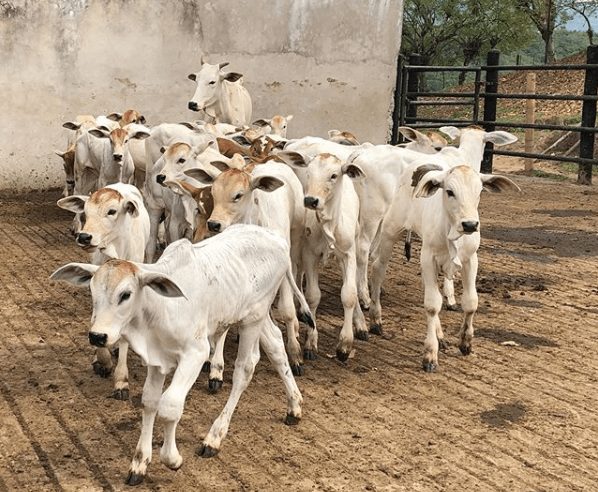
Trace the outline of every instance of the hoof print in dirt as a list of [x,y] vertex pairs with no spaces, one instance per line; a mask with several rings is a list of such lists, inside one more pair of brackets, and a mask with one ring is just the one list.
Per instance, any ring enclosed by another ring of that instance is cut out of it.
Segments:
[[134,486],[141,484],[144,481],[145,475],[139,474],[130,471],[125,482],[127,485]]
[[377,324],[372,324],[370,327],[370,333],[380,336],[383,334],[381,325],[376,323]]
[[92,366],[94,373],[104,378],[106,378],[110,376],[112,372],[112,368],[107,368],[102,365],[98,362],[97,361],[92,363]]
[[208,389],[209,393],[215,394],[216,393],[222,388],[223,382],[222,380],[216,379],[209,379],[208,385]]
[[461,344],[459,347],[459,348],[461,352],[464,356],[470,355],[472,353],[472,349],[471,344]]
[[369,339],[369,333],[366,331],[357,331],[355,335],[356,338],[362,341],[368,341]]
[[435,372],[437,368],[437,364],[432,362],[427,361],[423,361],[422,366],[424,372],[429,373]]
[[316,352],[311,350],[305,349],[304,352],[304,359],[312,361],[317,359],[317,355]]
[[336,351],[336,356],[338,360],[342,362],[346,362],[348,360],[349,356],[349,352],[346,352],[339,350]]
[[129,400],[129,390],[127,389],[117,389],[112,393],[112,398],[113,398],[117,400],[125,401]]
[[304,375],[304,369],[302,364],[296,363],[298,364],[292,364],[291,367],[292,372],[294,376],[299,377]]
[[219,450],[208,445],[204,444],[203,444],[198,448],[197,453],[197,455],[203,458],[210,458],[214,457],[218,454]]
[[447,351],[450,347],[450,343],[445,339],[440,339],[438,340],[439,346],[439,350],[443,351],[443,352]]
[[289,426],[299,425],[298,424],[300,420],[300,417],[295,416],[291,414],[287,414],[284,420],[284,423]]

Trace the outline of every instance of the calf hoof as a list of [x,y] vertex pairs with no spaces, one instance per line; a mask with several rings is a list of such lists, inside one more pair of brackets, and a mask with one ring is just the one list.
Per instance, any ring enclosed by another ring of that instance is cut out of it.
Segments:
[[113,399],[124,401],[129,400],[129,391],[126,387],[122,389],[115,389],[112,395]]
[[337,349],[336,354],[337,359],[342,362],[346,362],[347,361],[349,356],[349,352],[345,352],[341,350]]
[[446,310],[449,311],[457,312],[461,312],[462,310],[460,306],[456,304],[446,304]]
[[439,347],[440,350],[443,351],[443,352],[448,350],[450,346],[449,342],[445,339],[438,339]]
[[315,351],[309,349],[305,349],[303,355],[305,360],[309,360],[312,361],[317,359],[317,355]]
[[383,333],[381,325],[377,323],[370,325],[370,333],[374,334],[375,335],[381,336]]
[[94,373],[104,378],[106,378],[110,376],[112,372],[112,368],[107,368],[99,363],[100,362],[96,361],[92,363],[92,366]]
[[135,486],[140,484],[144,481],[145,475],[141,474],[133,473],[135,472],[130,471],[125,481],[126,484],[131,486]]
[[461,343],[459,347],[459,348],[461,352],[464,356],[470,355],[472,352],[472,348],[471,343]]
[[369,337],[369,333],[368,332],[364,330],[365,331],[357,331],[355,335],[356,338],[362,341],[368,341]]
[[294,364],[291,364],[291,369],[294,376],[299,377],[304,375],[304,369],[302,364],[298,363]]
[[198,448],[197,453],[197,455],[203,458],[210,458],[214,457],[219,453],[219,449],[217,449],[205,444],[203,444]]
[[218,379],[213,378],[215,379],[209,379],[208,385],[208,389],[209,393],[213,394],[217,393],[222,387],[223,383],[223,381]]
[[295,416],[291,414],[287,414],[284,420],[284,423],[289,426],[299,425],[298,424],[300,420],[300,417]]
[[437,365],[436,363],[424,360],[422,364],[423,370],[428,373],[431,373],[436,371]]
[[203,365],[201,371],[203,373],[209,373],[211,368],[211,365],[210,361],[205,361]]

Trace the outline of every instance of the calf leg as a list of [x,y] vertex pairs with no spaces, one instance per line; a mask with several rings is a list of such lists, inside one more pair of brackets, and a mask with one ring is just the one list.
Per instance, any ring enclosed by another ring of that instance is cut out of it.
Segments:
[[159,208],[148,208],[148,210],[150,221],[150,231],[149,240],[146,247],[145,256],[145,261],[149,263],[153,263],[154,259],[158,237],[158,231],[160,220],[163,210]]
[[378,228],[379,223],[375,221],[365,221],[366,223],[362,225],[357,242],[356,263],[357,261],[357,285],[359,300],[363,309],[369,309],[371,302],[368,281],[368,269],[369,255],[372,242]]
[[113,396],[118,400],[129,400],[128,370],[127,363],[127,357],[129,345],[125,340],[121,339],[118,343],[118,360],[114,374],[115,384]]
[[286,356],[281,332],[272,321],[269,317],[264,324],[260,337],[260,345],[277,371],[283,382],[286,390],[288,406],[285,421],[286,425],[293,425],[299,422],[302,415],[301,409],[302,397],[294,378],[289,371],[289,364]]
[[233,375],[233,384],[229,398],[223,410],[215,421],[211,427],[209,432],[197,452],[199,456],[206,458],[215,456],[218,452],[221,445],[222,439],[226,436],[232,415],[240,397],[248,385],[253,375],[254,370],[260,356],[259,347],[259,340],[263,327],[264,319],[249,325],[244,325],[240,331],[240,336],[238,352]]
[[223,384],[224,355],[223,356],[225,342],[228,331],[228,329],[222,333],[220,337],[216,339],[213,352],[210,359],[210,365],[208,387],[208,391],[213,394],[218,392],[221,388]]
[[435,261],[432,252],[423,245],[421,255],[421,260],[422,278],[424,285],[424,307],[426,312],[427,326],[427,335],[424,344],[423,370],[427,372],[433,372],[436,368],[438,364],[438,352],[439,344],[437,336],[438,331],[442,331],[438,314],[442,307],[442,295],[438,287],[437,272]]
[[[310,252],[304,255],[303,263],[306,283],[305,296],[313,317],[316,318],[316,311],[319,305],[321,297],[321,292],[319,286],[319,262],[315,254]],[[317,352],[317,347],[318,337],[317,330],[308,330],[304,353],[305,360],[315,360]]]
[[464,318],[459,335],[460,339],[460,343],[459,348],[463,355],[468,355],[471,353],[472,341],[474,333],[473,322],[473,318],[478,306],[478,297],[476,289],[476,281],[478,266],[478,260],[477,253],[474,253],[470,259],[463,262],[463,272],[462,279],[463,285],[462,306],[464,313]]
[[188,347],[180,360],[172,378],[171,384],[161,397],[158,409],[158,415],[165,420],[164,435],[164,441],[160,453],[160,461],[170,468],[176,470],[182,465],[183,459],[177,449],[175,435],[177,425],[182,415],[186,396],[196,380],[204,363],[209,358],[209,342],[205,339],[194,342],[194,346]]
[[455,298],[454,289],[454,279],[445,275],[443,283],[443,292],[445,296],[447,301],[447,310],[452,311],[457,311],[457,306]]
[[337,346],[336,353],[338,359],[342,361],[347,361],[353,342],[353,315],[356,305],[358,305],[357,297],[356,276],[356,264],[355,251],[351,250],[347,253],[339,253],[343,272],[343,285],[341,289],[341,298],[344,310],[344,319]]
[[137,485],[141,483],[145,477],[147,469],[152,457],[152,448],[153,426],[159,403],[165,378],[165,375],[160,373],[158,368],[154,366],[148,366],[147,375],[143,389],[142,398],[143,409],[142,418],[142,429],[126,482],[129,485]]
[[281,318],[287,329],[287,353],[289,358],[292,371],[295,376],[299,376],[303,375],[303,363],[301,355],[301,347],[298,339],[299,329],[299,324],[296,313],[291,287],[285,277],[282,282],[279,291],[278,311]]
[[105,378],[109,376],[112,372],[113,366],[112,357],[111,353],[109,349],[104,347],[105,348],[97,348],[92,362],[92,366],[95,373]]

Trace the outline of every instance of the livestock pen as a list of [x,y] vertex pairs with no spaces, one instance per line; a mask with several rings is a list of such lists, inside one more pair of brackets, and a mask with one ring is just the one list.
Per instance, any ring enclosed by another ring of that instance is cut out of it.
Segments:
[[[451,347],[441,355],[438,372],[425,375],[420,367],[425,325],[417,250],[408,264],[397,246],[385,287],[384,336],[355,342],[355,352],[345,364],[335,360],[334,353],[341,315],[339,272],[333,261],[328,264],[322,281],[323,298],[318,314],[320,337],[318,360],[305,362],[305,375],[296,379],[304,397],[304,417],[296,428],[283,425],[285,406],[283,385],[266,359],[259,363],[254,378],[240,402],[219,456],[205,461],[193,454],[228,396],[236,347],[234,337],[227,340],[223,391],[215,395],[207,394],[207,376],[202,374],[189,395],[177,435],[184,464],[176,473],[158,463],[161,426],[156,425],[154,459],[141,490],[568,490],[593,490],[598,472],[598,431],[596,420],[598,365],[598,192],[572,184],[515,176],[522,194],[483,194],[481,203],[482,239],[478,285],[480,300],[472,356],[462,357],[454,342],[462,314],[444,311],[440,314]],[[140,398],[145,372],[137,357],[131,357],[130,402],[111,399],[112,381],[99,378],[91,369],[92,350],[86,339],[91,309],[89,292],[47,280],[52,270],[69,261],[88,261],[68,232],[71,215],[55,206],[59,190],[21,195],[0,194],[0,282],[2,287],[0,357],[3,373],[0,379],[0,490],[121,490],[139,433]]]

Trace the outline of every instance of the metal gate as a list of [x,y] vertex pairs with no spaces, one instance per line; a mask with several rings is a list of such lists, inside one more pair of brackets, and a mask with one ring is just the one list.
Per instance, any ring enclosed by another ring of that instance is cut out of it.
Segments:
[[[447,125],[458,126],[480,125],[487,131],[494,131],[497,127],[548,130],[558,130],[580,132],[579,157],[556,156],[552,155],[501,150],[495,150],[492,143],[487,143],[481,168],[483,172],[492,172],[492,155],[500,155],[568,162],[573,162],[579,164],[578,177],[578,184],[591,184],[593,166],[598,165],[598,161],[594,157],[594,143],[596,132],[596,115],[598,80],[598,46],[588,46],[585,64],[571,65],[499,65],[500,53],[495,50],[488,52],[486,65],[475,67],[423,66],[419,55],[411,54],[408,61],[403,56],[399,56],[394,100],[393,123],[391,144],[401,143],[402,136],[398,133],[398,127],[407,125],[413,128],[436,128]],[[582,101],[582,110],[580,126],[518,123],[497,120],[497,99],[520,99]],[[585,74],[583,94],[577,95],[555,94],[502,94],[498,92],[500,71],[543,71],[545,70],[583,70]],[[418,74],[422,72],[465,72],[474,72],[474,85],[473,92],[434,92],[420,91],[418,85]],[[418,116],[419,106],[463,106],[472,108],[472,119],[444,119]],[[480,120],[481,106],[483,106],[483,116]]]

